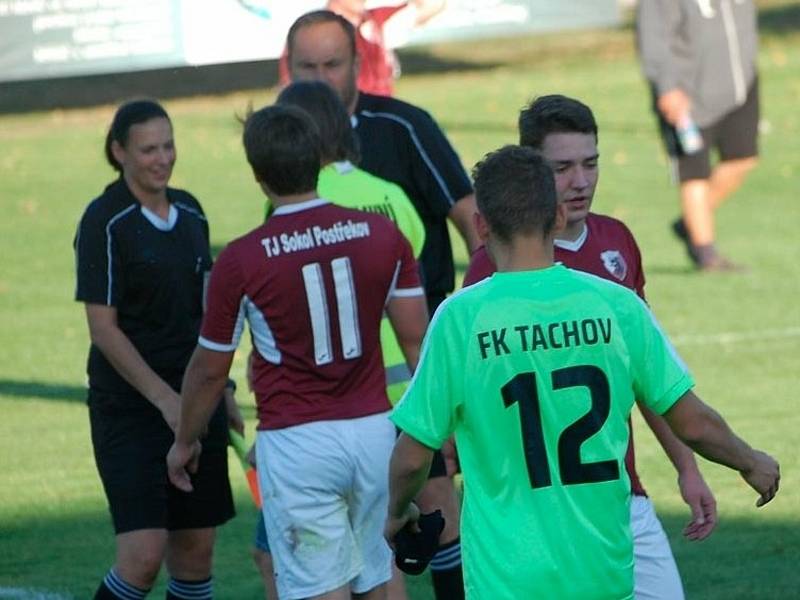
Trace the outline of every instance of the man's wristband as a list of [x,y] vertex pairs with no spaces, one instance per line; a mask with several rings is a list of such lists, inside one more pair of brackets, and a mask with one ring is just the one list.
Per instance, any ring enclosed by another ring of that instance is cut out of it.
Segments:
[[234,392],[236,392],[237,386],[237,385],[234,379],[228,378],[225,385],[225,389],[229,389],[233,391]]

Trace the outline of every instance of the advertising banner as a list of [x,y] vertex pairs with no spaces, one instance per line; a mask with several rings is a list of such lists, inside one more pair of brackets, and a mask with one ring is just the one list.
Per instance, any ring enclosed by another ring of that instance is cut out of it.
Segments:
[[[280,56],[288,27],[297,16],[309,10],[325,7],[325,1],[311,0],[0,0],[0,81],[44,80],[49,78],[127,72],[183,66],[231,63],[276,58]],[[468,38],[516,34],[525,32],[605,26],[617,23],[619,18],[616,0],[448,0],[443,11],[422,28],[414,29],[403,17],[387,24],[387,36],[393,46]],[[398,4],[396,0],[372,0],[367,5],[380,6]]]

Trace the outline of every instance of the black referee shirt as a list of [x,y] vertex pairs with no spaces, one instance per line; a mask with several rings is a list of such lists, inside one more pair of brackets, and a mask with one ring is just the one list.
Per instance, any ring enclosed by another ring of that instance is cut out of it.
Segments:
[[355,128],[360,142],[361,152],[360,167],[374,175],[400,185],[413,203],[425,226],[426,238],[420,259],[427,297],[443,296],[452,291],[455,283],[452,250],[447,225],[447,215],[456,202],[472,192],[471,183],[456,152],[431,116],[424,110],[395,98],[360,93],[354,114]]
[[[121,177],[106,188],[102,195],[91,202],[80,220],[74,244],[77,276],[76,301],[112,306],[117,309],[118,324],[151,368],[173,386],[179,386],[185,368],[196,344],[201,322],[204,280],[211,266],[208,225],[199,202],[187,192],[171,188],[167,191],[174,223],[162,220],[142,207]],[[90,387],[98,391],[126,395],[137,393],[116,371],[96,346],[91,345],[87,369]]]

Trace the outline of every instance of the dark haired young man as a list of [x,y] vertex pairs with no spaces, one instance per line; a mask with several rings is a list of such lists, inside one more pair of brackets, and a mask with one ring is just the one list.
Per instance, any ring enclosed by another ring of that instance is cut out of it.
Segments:
[[253,113],[245,123],[244,142],[247,157],[258,183],[275,208],[267,222],[225,247],[211,272],[207,307],[199,341],[183,383],[181,419],[168,461],[172,482],[183,489],[191,489],[189,472],[196,456],[211,397],[225,381],[246,318],[249,324],[255,349],[252,368],[259,420],[256,447],[260,490],[280,598],[350,599],[352,593],[366,599],[383,598],[391,570],[391,552],[381,536],[381,507],[386,507],[388,458],[394,440],[379,344],[380,320],[385,309],[410,364],[414,367],[427,319],[423,293],[409,243],[390,220],[380,215],[342,208],[319,198],[316,189],[321,161],[319,135],[315,124],[305,112],[295,107],[271,106]]
[[[399,185],[412,202],[423,222],[426,234],[420,262],[428,307],[431,313],[454,288],[455,274],[448,220],[455,225],[471,252],[479,245],[472,221],[475,205],[471,184],[457,154],[431,115],[421,108],[394,98],[361,93],[357,87],[359,64],[353,26],[347,19],[332,12],[322,10],[304,14],[293,23],[286,38],[291,80],[323,80],[336,90],[348,110],[361,146],[362,159],[359,167],[372,174]],[[440,537],[441,548],[430,564],[434,586],[438,600],[456,600],[463,594],[460,547],[458,536],[459,503],[442,455],[437,452],[429,480],[418,500],[426,512],[440,507],[446,519],[446,526]]]
[[[628,287],[644,299],[645,278],[638,246],[630,230],[620,221],[611,217],[591,212],[592,205],[599,174],[598,129],[592,110],[580,101],[560,95],[548,95],[534,99],[519,115],[520,144],[536,150],[553,170],[557,193],[566,210],[566,226],[555,237],[555,259],[568,267],[593,274]],[[669,600],[679,600],[684,597],[681,579],[665,533],[636,471],[632,430],[625,464],[631,483],[631,525],[634,537],[636,597]],[[682,496],[692,510],[692,520],[683,533],[690,539],[703,539],[713,531],[716,520],[715,500],[698,469],[693,453],[672,434],[664,420],[640,403],[642,414],[679,473],[679,485]],[[466,287],[495,272],[486,249],[482,247],[472,256],[464,283]]]
[[705,457],[738,470],[748,484],[760,494],[757,506],[770,501],[778,490],[779,467],[771,457],[753,449],[732,433],[723,419],[692,392],[693,379],[642,300],[626,287],[554,263],[553,240],[567,222],[567,206],[557,198],[551,169],[534,149],[510,145],[487,156],[475,169],[474,180],[478,205],[477,228],[498,270],[494,275],[449,297],[435,313],[425,339],[418,368],[408,392],[392,412],[392,420],[403,431],[393,452],[390,470],[390,502],[385,534],[388,540],[420,513],[410,502],[423,482],[434,450],[455,433],[465,480],[462,528],[466,597],[476,599],[551,598],[583,600],[633,599],[633,552],[629,512],[630,486],[622,464],[629,437],[628,418],[636,399],[667,418],[670,428]]

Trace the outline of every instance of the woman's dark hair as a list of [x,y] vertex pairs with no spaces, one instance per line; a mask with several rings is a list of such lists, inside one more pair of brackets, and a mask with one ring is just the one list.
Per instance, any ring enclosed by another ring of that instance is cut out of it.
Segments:
[[319,81],[299,81],[291,84],[279,94],[276,103],[280,105],[289,105],[296,106],[306,111],[314,121],[319,129],[321,146],[322,162],[326,164],[331,162],[347,160],[357,164],[360,158],[357,139],[347,111],[335,91],[326,83]]
[[128,141],[130,129],[133,125],[140,124],[155,118],[163,118],[170,119],[166,111],[157,101],[146,99],[140,99],[124,103],[117,109],[106,137],[105,146],[105,156],[110,165],[117,171],[121,172],[122,168],[115,158],[112,151],[112,142],[116,141],[121,146],[125,147]]

